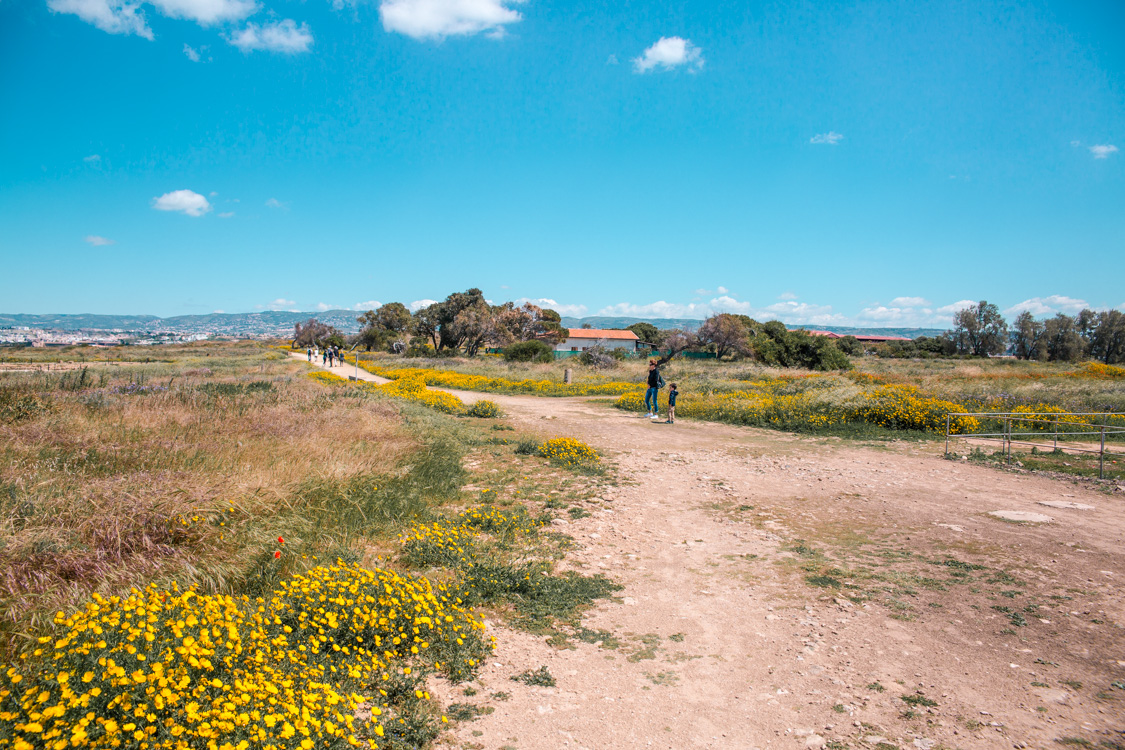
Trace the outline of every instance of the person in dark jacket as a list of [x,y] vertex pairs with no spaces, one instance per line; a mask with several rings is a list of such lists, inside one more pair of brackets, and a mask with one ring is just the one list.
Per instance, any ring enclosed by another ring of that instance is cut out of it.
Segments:
[[647,381],[647,388],[645,398],[645,404],[648,410],[647,418],[654,418],[659,412],[658,400],[659,390],[664,386],[664,381],[655,360],[650,360]]

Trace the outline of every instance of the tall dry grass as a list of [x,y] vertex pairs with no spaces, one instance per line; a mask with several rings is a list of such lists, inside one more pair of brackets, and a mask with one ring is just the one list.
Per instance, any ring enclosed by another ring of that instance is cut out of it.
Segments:
[[154,581],[198,586],[211,591],[243,591],[312,564],[312,559],[351,554],[367,540],[395,534],[395,525],[423,510],[428,498],[455,491],[460,468],[458,449],[405,422],[397,407],[354,389],[326,389],[299,376],[305,368],[264,347],[241,344],[162,350],[174,360],[125,370],[94,365],[79,387],[55,373],[0,373],[0,399],[32,406],[0,413],[0,647],[17,648],[46,626],[56,610],[72,608],[95,590],[109,595]]

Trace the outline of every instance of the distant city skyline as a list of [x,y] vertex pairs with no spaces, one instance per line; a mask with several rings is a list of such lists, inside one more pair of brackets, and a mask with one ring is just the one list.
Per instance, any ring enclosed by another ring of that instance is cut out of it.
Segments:
[[860,2],[845,6],[701,3],[608,5],[581,0],[315,0],[27,0],[0,3],[0,265],[4,270],[0,313],[204,314],[214,311],[365,309],[393,300],[416,306],[475,285],[492,301],[529,300],[570,315],[694,318],[725,311],[807,325],[948,327],[958,308],[987,298],[1011,318],[1024,309],[1041,316],[1125,306],[1125,9],[1121,2]]

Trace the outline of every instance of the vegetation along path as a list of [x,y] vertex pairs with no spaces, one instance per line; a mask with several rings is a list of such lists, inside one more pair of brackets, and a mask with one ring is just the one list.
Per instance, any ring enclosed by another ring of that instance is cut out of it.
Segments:
[[[568,563],[586,572],[604,572],[624,586],[616,601],[602,601],[568,640],[502,631],[494,656],[472,685],[438,688],[445,703],[476,703],[476,720],[460,722],[445,742],[463,748],[774,747],[978,748],[1076,746],[1125,748],[1125,614],[1121,594],[1125,501],[1122,488],[1099,489],[1038,475],[1010,473],[940,457],[940,443],[860,443],[692,421],[657,425],[590,400],[491,395],[519,431],[582,438],[617,464],[616,474],[583,509],[555,522],[578,543]],[[545,665],[557,685],[524,687],[509,678]],[[990,514],[1016,510],[1039,522],[1014,522]],[[482,395],[456,391],[468,403]],[[361,380],[380,380],[360,370]]]

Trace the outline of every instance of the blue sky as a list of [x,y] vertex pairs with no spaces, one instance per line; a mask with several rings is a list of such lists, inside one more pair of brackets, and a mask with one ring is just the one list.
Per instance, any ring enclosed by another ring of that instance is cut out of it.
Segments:
[[691,2],[685,3],[510,0],[0,0],[0,312],[194,313],[366,306],[385,301],[417,302],[476,285],[491,299],[551,300],[562,313],[700,317],[731,310],[792,323],[945,326],[958,303],[985,298],[1014,313],[1125,306],[1125,4],[1118,2]]

